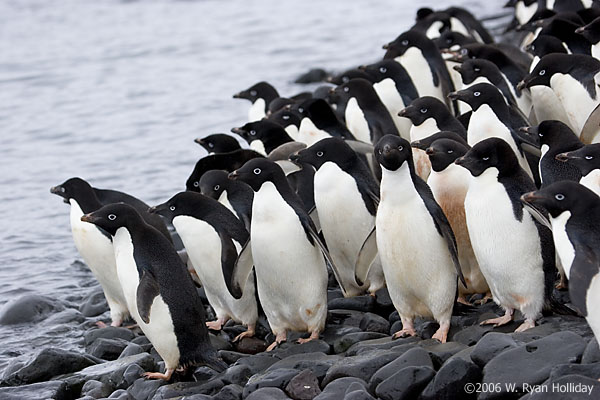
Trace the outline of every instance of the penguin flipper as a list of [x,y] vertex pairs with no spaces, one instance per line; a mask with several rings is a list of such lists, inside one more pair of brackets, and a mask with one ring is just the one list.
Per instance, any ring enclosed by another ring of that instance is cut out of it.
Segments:
[[580,134],[579,135],[580,140],[585,144],[589,144],[593,143],[594,138],[600,133],[600,103],[590,114],[584,125]]
[[588,312],[586,303],[587,287],[594,276],[598,274],[600,262],[597,255],[592,248],[583,244],[575,243],[575,257],[571,266],[569,284],[569,292],[572,303],[578,308],[582,315],[587,316]]
[[150,315],[151,307],[155,297],[159,295],[159,286],[154,276],[148,270],[144,270],[139,282],[136,294],[136,301],[139,315],[147,325],[150,321]]
[[310,226],[309,231],[310,235],[315,243],[321,251],[325,259],[326,263],[330,266],[333,273],[343,293],[346,293],[346,289],[341,279],[341,275],[337,267],[327,249],[319,237],[316,231]]
[[237,293],[233,288],[233,279],[232,279],[236,263],[238,256],[237,250],[231,238],[223,233],[219,232],[219,236],[221,241],[221,264],[223,276],[227,287],[229,291],[235,299]]
[[286,176],[292,173],[300,171],[303,168],[297,164],[293,163],[292,161],[286,160],[278,160],[276,161],[275,161],[281,168]]
[[359,251],[355,267],[355,279],[359,286],[362,286],[366,280],[371,266],[376,257],[378,252],[376,240],[376,229],[374,226],[373,228],[365,240]]
[[547,215],[545,215],[539,210],[529,203],[524,200],[524,196],[525,195],[521,196],[521,201],[523,204],[525,208],[531,215],[534,219],[542,225],[552,230],[551,224],[550,223],[547,217]]
[[320,221],[319,218],[318,213],[316,209],[316,206],[313,206],[308,212],[309,217],[311,218],[315,226],[315,228],[317,232],[321,231]]
[[226,280],[226,284],[230,292],[234,298],[238,299],[242,297],[243,290],[253,267],[253,261],[250,242],[250,238],[244,245],[241,250],[235,261],[230,280]]
[[345,140],[346,145],[347,144],[351,147],[354,152],[361,154],[372,154],[374,150],[374,148],[373,144],[364,142],[359,140],[350,140],[349,139]]

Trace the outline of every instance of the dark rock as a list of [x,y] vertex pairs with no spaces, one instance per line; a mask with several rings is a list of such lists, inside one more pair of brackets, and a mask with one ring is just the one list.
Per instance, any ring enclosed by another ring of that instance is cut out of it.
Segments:
[[390,332],[389,330],[390,335],[394,335],[397,332],[401,331],[403,327],[402,323],[399,319],[391,323]]
[[243,389],[241,386],[234,384],[230,384],[225,386],[215,395],[213,397],[214,400],[240,400],[242,397]]
[[256,354],[260,352],[264,352],[268,346],[266,342],[255,337],[245,337],[239,341],[234,344],[235,351],[242,353],[249,354]]
[[354,332],[343,336],[335,341],[333,345],[333,349],[336,354],[342,353],[349,349],[353,345],[358,342],[386,337],[389,337],[389,335],[381,333],[375,332]]
[[382,382],[404,368],[410,366],[416,367],[425,366],[433,369],[433,364],[427,351],[420,347],[412,347],[393,361],[378,370],[371,378],[369,382],[369,387],[371,392],[375,392],[376,387]]
[[263,373],[252,376],[248,381],[244,388],[243,395],[244,398],[258,389],[265,387],[274,387],[284,389],[291,380],[294,377],[299,374],[300,371],[292,369],[281,368],[279,369],[270,370]]
[[55,348],[46,348],[37,353],[33,358],[19,369],[9,375],[5,375],[4,384],[11,385],[20,385],[50,380],[54,376],[78,371],[82,369],[97,364],[94,360],[86,355],[71,351],[63,350]]
[[387,335],[390,328],[390,324],[388,320],[376,314],[370,313],[365,313],[362,318],[359,325],[360,329],[366,332],[376,332],[383,333]]
[[376,395],[383,400],[394,400],[413,399],[417,397],[435,375],[435,371],[429,367],[417,367],[409,366],[400,370],[379,384],[376,389]]
[[341,289],[337,288],[335,289],[328,289],[327,292],[327,300],[328,302],[334,299],[338,298],[342,298],[344,297],[342,292]]
[[256,374],[266,370],[269,367],[280,360],[278,357],[274,357],[270,355],[264,354],[259,354],[251,356],[242,358],[237,361],[235,365],[244,365],[248,366],[251,370],[253,374]]
[[328,310],[340,309],[349,310],[354,310],[364,312],[369,312],[374,310],[376,304],[375,300],[372,296],[368,295],[364,295],[362,296],[357,296],[345,298],[339,298],[331,300],[328,304]]
[[99,315],[109,310],[109,308],[102,290],[99,286],[98,289],[92,292],[85,296],[82,303],[79,308],[80,312],[86,317],[94,317]]
[[459,358],[466,361],[471,362],[472,362],[471,355],[474,349],[474,345],[466,348],[450,357],[447,362],[454,359]]
[[99,358],[106,360],[116,360],[128,345],[127,341],[116,339],[99,338],[86,348],[87,353]]
[[267,371],[275,369],[286,368],[299,370],[299,371],[307,369],[311,370],[320,381],[321,381],[331,366],[341,359],[341,357],[336,355],[328,355],[318,352],[316,353],[307,353],[290,356],[277,362],[268,368]]
[[587,345],[582,357],[581,363],[593,363],[600,362],[600,349],[596,338],[593,338]]
[[239,360],[241,358],[248,357],[248,354],[241,353],[232,351],[223,350],[218,352],[218,356],[225,362],[228,364],[232,364]]
[[214,396],[202,394],[195,394],[193,395],[188,396],[182,397],[184,398],[178,397],[177,397],[173,399],[197,400],[212,400]]
[[455,342],[451,342],[441,343],[434,339],[429,340],[424,340],[418,344],[428,351],[433,362],[435,369],[439,369],[443,363],[445,363],[450,357],[468,347],[461,343]]
[[108,397],[109,399],[128,400],[133,400],[133,399],[126,390],[122,389],[119,389],[114,392]]
[[[551,335],[503,352],[495,357],[485,365],[483,383],[499,384],[501,391],[485,392],[480,394],[479,399],[506,398],[515,398],[524,393],[524,384],[532,385],[541,384],[549,375],[553,365],[577,362],[585,349],[586,343],[580,336],[572,332],[566,331],[555,333]],[[509,390],[508,384],[516,384],[515,390]]]
[[361,379],[353,377],[342,377],[331,382],[323,389],[322,393],[315,397],[314,400],[338,400],[344,398],[347,390],[351,387],[355,387],[354,383],[361,385],[366,391],[366,382]]
[[139,345],[132,342],[132,343],[127,344],[127,345],[120,354],[118,358],[122,358],[127,357],[133,355],[140,354],[145,352],[143,348]]
[[285,391],[292,399],[299,400],[311,400],[319,394],[321,393],[317,376],[309,369],[306,369],[291,379],[287,386],[285,387]]
[[327,324],[332,325],[341,325],[345,327],[353,327],[360,328],[360,323],[364,315],[364,313],[360,311],[344,309],[329,309],[327,319]]
[[230,350],[232,349],[232,345],[226,340],[219,336],[215,336],[215,335],[209,333],[209,337],[211,344],[217,351],[222,350]]
[[452,336],[452,341],[462,343],[468,346],[474,345],[480,341],[482,337],[492,330],[492,327],[489,325],[479,326],[481,325],[475,325],[463,329],[458,332]]
[[81,390],[81,396],[87,396],[95,398],[103,398],[107,397],[111,394],[113,390],[111,386],[101,382],[94,380],[88,380],[83,386]]
[[65,400],[69,398],[67,394],[67,386],[64,382],[54,381],[43,382],[14,387],[0,387],[0,399],[5,400],[21,400],[25,399],[30,400],[45,400],[49,399],[58,400]]
[[440,369],[433,380],[428,385],[422,393],[420,399],[425,400],[446,400],[475,398],[475,394],[465,393],[465,385],[468,383],[478,383],[481,379],[481,371],[479,367],[472,362],[457,358],[448,360]]
[[246,365],[233,365],[223,372],[220,378],[224,383],[229,384],[245,385],[249,379],[253,374],[252,370]]
[[70,323],[75,323],[79,324],[85,321],[85,317],[78,311],[72,308],[68,308],[64,310],[55,314],[51,315],[43,321],[43,324],[47,326],[56,325],[64,325]]
[[375,398],[369,394],[369,393],[364,390],[353,390],[355,391],[350,391],[346,393],[343,399],[346,400],[375,400]]
[[[143,336],[138,336],[134,338],[131,342],[132,343],[139,345],[143,347],[148,345],[151,346],[151,342],[149,341],[147,337],[142,335]],[[145,351],[147,351],[146,348]]]
[[152,399],[155,400],[161,400],[182,397],[186,395],[186,399],[192,399],[188,396],[200,394],[211,396],[219,392],[224,386],[223,382],[219,379],[215,379],[211,381],[202,383],[194,382],[179,382],[159,387]]
[[386,315],[391,312],[394,311],[394,307],[388,291],[386,287],[384,287],[377,291],[375,298],[376,304],[380,312],[381,311],[387,311]]
[[194,380],[197,382],[205,382],[215,377],[215,376],[219,374],[213,369],[209,367],[205,366],[200,366],[195,369],[193,373]]
[[128,342],[134,338],[134,333],[130,330],[126,328],[109,326],[104,328],[91,330],[87,331],[84,335],[84,343],[86,347],[91,345],[95,341],[100,338],[113,339],[120,339],[124,340]]
[[142,377],[145,371],[137,364],[131,364],[126,368],[122,378],[121,382],[117,381],[116,387],[128,387],[132,385],[138,378]]
[[134,382],[127,390],[131,397],[132,397],[136,400],[150,400],[154,395],[158,388],[166,384],[164,380],[157,379],[155,380],[151,380],[143,378],[136,379]]
[[600,377],[600,363],[596,363],[592,364],[563,364],[554,366],[551,370],[549,380],[556,380],[563,376],[570,375],[576,375],[585,376],[591,378],[596,378]]
[[401,321],[399,314],[397,310],[395,310],[391,312],[388,318],[390,324],[394,324],[396,322]]
[[415,329],[417,333],[417,336],[423,339],[431,339],[435,333],[439,328],[439,324],[433,321],[419,321],[419,317],[415,321]]
[[328,354],[331,352],[331,346],[327,342],[320,340],[313,340],[305,343],[300,344],[293,342],[289,342],[283,343],[280,347],[270,353],[274,354],[273,355],[282,359],[293,355],[307,353],[311,353],[320,352]]
[[354,356],[343,358],[334,364],[328,371],[323,380],[325,386],[332,381],[339,378],[348,376],[353,377],[357,377],[362,379],[368,381],[375,372],[398,357],[399,353],[392,350],[378,350]]
[[331,346],[341,337],[345,335],[350,333],[361,332],[360,328],[356,326],[347,326],[339,325],[341,326],[333,325],[327,325],[325,329],[321,335],[322,340],[323,340]]
[[64,305],[58,301],[46,296],[34,294],[27,294],[5,304],[0,311],[0,325],[8,325],[32,322],[38,322],[45,319],[51,314],[65,309]]
[[346,356],[352,356],[379,350],[402,348],[405,348],[405,345],[414,345],[420,340],[415,337],[411,337],[396,339],[392,339],[390,336],[379,339],[375,339],[358,342],[349,348],[346,352]]
[[471,360],[481,368],[482,368],[492,359],[504,351],[518,347],[518,345],[512,337],[506,334],[495,332],[491,332],[486,335],[474,346],[474,350],[471,354]]
[[326,71],[320,68],[314,68],[299,76],[295,81],[295,83],[302,84],[314,83],[319,82],[323,82],[330,75]]
[[290,398],[280,389],[273,387],[266,387],[257,390],[249,395],[249,396],[244,399],[248,400],[286,400]]
[[584,318],[574,316],[562,315],[552,315],[550,316],[544,317],[538,321],[539,325],[520,333],[511,333],[511,336],[518,342],[528,342],[548,336],[556,332],[565,331],[570,331],[584,338],[592,338],[593,334]]
[[[524,400],[588,400],[598,398],[598,394],[600,391],[600,382],[596,379],[586,377],[577,375],[568,375],[553,381],[545,382],[541,387],[542,389],[538,392],[530,394],[521,398]],[[591,387],[591,391],[582,392],[584,391],[576,392],[577,388],[582,388],[585,387]]]

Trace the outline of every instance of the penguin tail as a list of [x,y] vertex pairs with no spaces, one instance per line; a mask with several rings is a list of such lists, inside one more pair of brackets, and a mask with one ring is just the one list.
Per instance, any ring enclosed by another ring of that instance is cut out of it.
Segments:
[[553,313],[561,315],[567,315],[583,317],[576,309],[570,307],[566,304],[560,302],[553,296],[548,297],[544,306],[544,311]]
[[218,372],[222,372],[229,367],[223,360],[218,357],[217,353],[212,346],[201,346],[195,351],[190,354],[189,353],[184,356],[180,359],[180,366],[184,368],[192,366],[206,366]]

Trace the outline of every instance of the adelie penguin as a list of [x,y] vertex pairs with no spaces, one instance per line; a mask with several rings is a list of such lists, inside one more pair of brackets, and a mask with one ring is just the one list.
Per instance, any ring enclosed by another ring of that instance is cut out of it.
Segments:
[[148,372],[143,374],[148,378],[170,379],[176,368],[198,365],[206,365],[218,371],[223,370],[228,366],[217,358],[216,350],[211,346],[205,323],[205,312],[199,296],[185,266],[169,241],[155,229],[146,223],[134,208],[125,204],[109,204],[96,211],[81,217],[82,221],[93,224],[101,228],[112,236],[117,268],[116,272],[131,315],[165,363],[166,373]]
[[243,287],[243,295],[239,299],[230,294],[231,282],[238,255],[250,237],[243,224],[224,206],[215,200],[204,195],[190,192],[180,192],[166,202],[151,208],[150,212],[161,215],[171,221],[181,238],[205,291],[208,301],[215,311],[218,320],[205,323],[211,329],[220,330],[224,323],[231,319],[248,327],[247,331],[237,336],[234,341],[254,335],[256,321],[258,316],[253,275],[251,273]]
[[[310,332],[309,339],[299,339],[300,343],[318,338],[325,325],[327,313],[327,288],[328,276],[326,260],[330,264],[338,282],[341,282],[339,272],[317,234],[314,224],[304,209],[299,198],[289,185],[281,168],[274,162],[262,159],[248,161],[242,168],[231,173],[229,178],[242,180],[251,186],[255,192],[252,213],[253,217],[250,236],[250,243],[255,269],[258,293],[260,301],[272,331],[276,338],[267,350],[271,350],[286,339],[288,330]],[[244,282],[251,268],[238,268],[234,274],[239,277],[234,282]]]
[[568,164],[578,169],[582,176],[579,183],[591,190],[600,196],[600,144],[593,144],[589,145],[586,145],[576,150],[556,155],[557,160]]
[[266,116],[270,102],[280,96],[275,88],[267,82],[262,81],[257,83],[249,88],[238,93],[233,96],[235,98],[246,99],[250,101],[252,105],[248,112],[248,121],[252,122],[260,120]]
[[564,181],[555,183],[541,190],[528,193],[523,196],[523,201],[541,206],[547,210],[551,217],[553,231],[559,255],[565,259],[566,271],[568,270],[570,299],[586,319],[592,330],[597,340],[600,340],[600,314],[597,307],[600,302],[600,256],[598,252],[600,240],[600,198],[590,190],[574,182]]
[[515,308],[520,310],[526,320],[515,330],[520,332],[535,326],[535,321],[540,315],[546,300],[550,298],[556,276],[554,244],[550,230],[536,221],[524,208],[519,199],[522,194],[535,189],[533,181],[521,167],[510,145],[501,138],[490,138],[476,144],[462,157],[458,158],[455,162],[469,171],[472,176],[464,203],[467,225],[473,249],[479,264],[480,269],[489,285],[494,301],[505,310],[504,316],[483,321],[481,324],[493,324],[498,327],[512,321]]
[[114,251],[111,237],[106,232],[91,224],[80,219],[85,214],[97,210],[108,203],[119,202],[127,203],[135,207],[141,214],[146,222],[161,232],[169,242],[171,237],[166,226],[161,218],[146,212],[148,205],[130,195],[121,192],[94,188],[87,182],[80,178],[71,178],[61,184],[51,188],[51,193],[61,196],[71,207],[70,212],[70,223],[74,242],[78,251],[100,284],[109,306],[112,326],[120,326],[130,315],[120,282],[117,277]]
[[299,130],[298,141],[304,143],[309,146],[324,138],[332,137],[340,137],[344,139],[354,139],[354,135],[349,130],[344,123],[339,120],[330,105],[323,99],[311,99],[305,101],[297,107],[301,115],[301,120]]
[[354,268],[361,246],[374,226],[377,207],[379,200],[379,187],[367,166],[341,138],[330,138],[322,140],[290,157],[295,162],[312,165],[316,170],[314,177],[314,189],[316,210],[319,216],[320,225],[331,256],[338,267],[343,286],[347,289],[343,295],[347,297],[359,295],[368,290],[371,295],[384,286],[385,282],[379,261],[370,269],[369,274],[363,285],[356,285]]
[[259,120],[261,121],[250,122],[241,127],[232,129],[232,132],[242,136],[249,144],[251,149],[266,156],[273,150],[282,144],[293,141],[282,126],[268,120]]
[[375,155],[382,168],[382,177],[380,189],[380,201],[376,217],[376,228],[363,245],[356,269],[357,280],[364,281],[368,268],[378,251],[390,297],[401,318],[403,329],[394,334],[394,338],[417,335],[413,323],[416,316],[432,317],[441,325],[432,337],[442,342],[446,341],[459,278],[464,282],[458,258],[455,238],[449,223],[426,183],[416,175],[412,160],[410,145],[407,141],[397,136],[387,135],[375,145]]
[[209,154],[222,153],[226,153],[242,149],[239,143],[235,138],[230,135],[224,134],[220,134],[212,134],[202,138],[198,138],[193,140],[198,144],[204,148]]
[[583,35],[591,44],[591,54],[595,59],[600,59],[600,16],[588,24],[584,26],[577,28],[574,32]]

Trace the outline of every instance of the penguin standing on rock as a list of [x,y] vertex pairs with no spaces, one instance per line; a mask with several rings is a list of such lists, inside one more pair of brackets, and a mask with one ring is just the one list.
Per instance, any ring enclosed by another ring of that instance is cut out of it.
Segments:
[[252,105],[248,112],[248,121],[252,122],[260,120],[266,116],[270,102],[279,97],[280,97],[276,89],[267,82],[261,81],[247,89],[233,95],[233,98],[246,99],[250,101]]
[[590,145],[586,145],[576,150],[564,153],[558,154],[555,159],[576,167],[583,177],[578,182],[600,196],[600,144],[592,144]]
[[148,378],[170,379],[175,369],[180,366],[184,368],[195,365],[206,365],[220,372],[228,366],[217,358],[216,352],[210,343],[205,323],[205,317],[203,305],[185,266],[171,244],[155,229],[146,223],[134,208],[125,204],[109,204],[96,211],[82,216],[81,220],[95,225],[112,235],[118,275],[127,304],[132,316],[158,353],[165,362],[166,373],[147,372],[143,374]]
[[[464,282],[458,258],[455,238],[449,223],[426,183],[416,175],[409,142],[397,136],[387,135],[375,145],[375,156],[382,168],[382,177],[380,189],[380,202],[376,217],[376,234],[370,236],[363,245],[363,251],[374,248],[374,244],[369,242],[375,240],[391,299],[401,318],[403,329],[394,334],[394,338],[416,335],[413,323],[415,317],[420,316],[432,317],[441,325],[432,337],[442,342],[446,341],[457,288],[457,278]],[[356,274],[359,281],[364,281],[370,263],[359,263],[363,257],[359,256]]]

